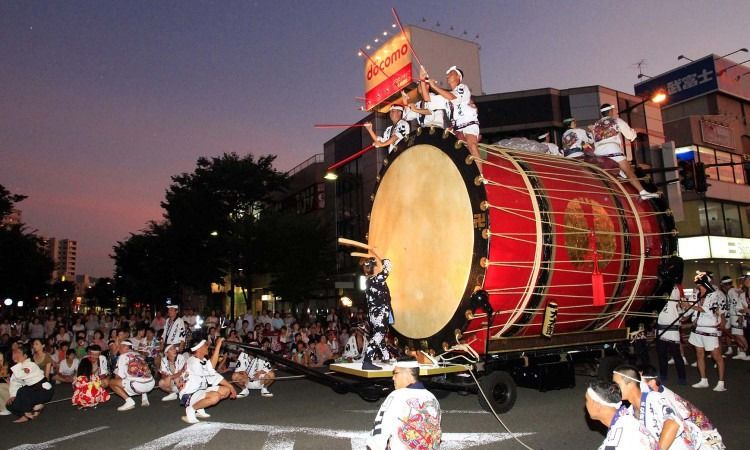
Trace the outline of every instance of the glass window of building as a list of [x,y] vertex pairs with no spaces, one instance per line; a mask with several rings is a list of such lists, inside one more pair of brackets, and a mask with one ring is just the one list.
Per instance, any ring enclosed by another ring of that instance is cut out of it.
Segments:
[[750,237],[748,234],[750,234],[750,207],[746,206],[740,206],[739,208],[741,212],[740,217],[742,229],[744,232],[743,237]]
[[[713,149],[705,147],[699,147],[699,161],[707,165],[716,164],[716,159],[715,152]],[[718,180],[718,175],[717,168],[713,167],[714,168],[706,168],[706,174],[709,178],[714,180]]]
[[725,220],[726,236],[737,237],[742,237],[742,227],[740,221],[740,210],[738,205],[732,204],[724,204],[724,216]]
[[681,237],[704,235],[708,234],[708,229],[704,202],[701,200],[685,201],[683,205],[685,219],[677,224],[677,225]]
[[[718,180],[725,182],[734,183],[734,171],[731,165],[721,166],[716,168],[718,172]],[[727,152],[717,150],[715,153],[716,164],[721,164],[732,163],[732,155]]]
[[724,223],[724,218],[722,204],[718,202],[706,201],[705,209],[706,213],[709,234],[715,236],[725,236],[726,234]]
[[732,166],[734,172],[735,184],[747,184],[746,179],[745,172],[743,169],[743,159],[742,155],[732,154],[732,161],[736,164]]

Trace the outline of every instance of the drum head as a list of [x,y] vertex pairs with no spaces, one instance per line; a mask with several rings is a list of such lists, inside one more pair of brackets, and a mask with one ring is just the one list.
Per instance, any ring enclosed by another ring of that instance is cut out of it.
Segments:
[[464,178],[454,160],[441,149],[431,145],[421,144],[410,147],[398,155],[385,170],[378,187],[370,217],[369,240],[380,256],[391,259],[393,266],[387,282],[391,292],[395,321],[392,326],[397,333],[408,338],[419,339],[434,336],[445,328],[453,318],[466,291],[471,272],[475,236],[471,200]]

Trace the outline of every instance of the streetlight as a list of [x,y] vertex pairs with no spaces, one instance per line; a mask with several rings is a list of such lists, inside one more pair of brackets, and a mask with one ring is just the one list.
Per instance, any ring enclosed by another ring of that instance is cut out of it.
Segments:
[[644,98],[639,102],[619,112],[618,114],[624,114],[629,113],[638,107],[650,101],[656,104],[662,103],[667,100],[667,95],[662,89],[657,91],[653,92],[651,96]]
[[741,48],[739,49],[722,56],[720,56],[720,58],[724,58],[740,52],[744,52],[747,53],[749,49],[745,48]]
[[4,301],[4,305],[7,306],[11,306],[13,302],[14,301],[10,298],[6,298]]
[[717,75],[720,76],[721,76],[727,72],[730,69],[744,64],[750,62],[750,59],[743,61],[729,66],[719,71]]
[[694,60],[690,58],[686,57],[686,56],[681,54],[681,55],[678,56],[677,59],[679,61],[684,59],[690,62],[694,62]]

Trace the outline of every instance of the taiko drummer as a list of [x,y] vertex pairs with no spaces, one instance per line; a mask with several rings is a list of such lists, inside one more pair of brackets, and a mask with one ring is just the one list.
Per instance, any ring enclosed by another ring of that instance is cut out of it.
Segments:
[[367,346],[362,365],[362,370],[380,370],[381,367],[374,365],[372,361],[377,352],[380,352],[383,361],[390,361],[390,355],[386,345],[387,328],[392,319],[391,296],[386,281],[391,269],[391,263],[389,259],[382,260],[374,250],[370,248],[370,252],[374,257],[366,258],[362,260],[361,264],[363,272],[367,278],[366,287],[366,295],[369,318],[372,329],[372,334]]

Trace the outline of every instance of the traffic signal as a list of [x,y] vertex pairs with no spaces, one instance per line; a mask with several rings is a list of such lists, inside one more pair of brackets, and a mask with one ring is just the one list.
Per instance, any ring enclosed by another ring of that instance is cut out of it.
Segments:
[[[689,191],[696,189],[696,171],[695,167],[696,163],[692,160],[679,160],[678,164],[679,168],[679,175],[680,183],[684,189],[684,190]],[[705,176],[705,170],[704,173]]]
[[701,162],[696,162],[698,163],[694,163],[694,178],[695,188],[696,192],[701,193],[705,193],[707,190],[709,185],[707,182],[707,178],[705,164]]

